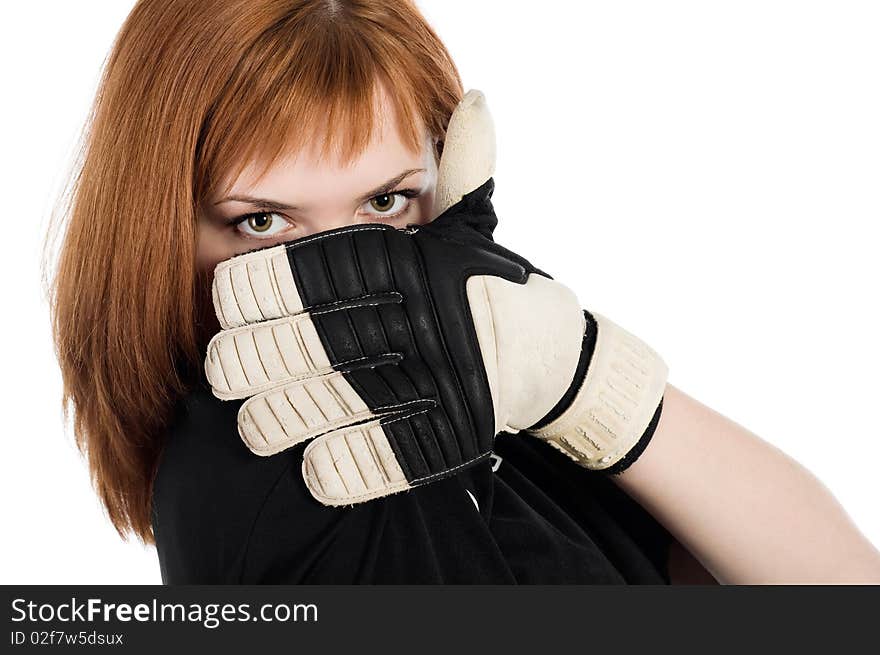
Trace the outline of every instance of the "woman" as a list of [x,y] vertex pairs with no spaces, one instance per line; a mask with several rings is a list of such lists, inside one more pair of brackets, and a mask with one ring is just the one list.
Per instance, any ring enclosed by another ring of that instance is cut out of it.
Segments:
[[498,437],[494,458],[436,483],[346,509],[317,505],[298,476],[301,446],[262,459],[247,451],[236,432],[237,404],[216,399],[202,377],[207,341],[220,329],[211,308],[210,283],[215,264],[234,255],[346,225],[374,221],[399,227],[430,222],[444,133],[463,92],[455,66],[431,29],[410,2],[212,2],[148,0],[137,4],[123,27],[107,64],[73,201],[55,287],[55,336],[79,445],[87,452],[96,487],[116,528],[157,544],[165,582],[725,582],[864,582],[880,580],[880,557],[819,482],[793,460],[667,384],[662,414],[647,449],[623,473],[609,477],[585,470],[543,442],[507,435]]

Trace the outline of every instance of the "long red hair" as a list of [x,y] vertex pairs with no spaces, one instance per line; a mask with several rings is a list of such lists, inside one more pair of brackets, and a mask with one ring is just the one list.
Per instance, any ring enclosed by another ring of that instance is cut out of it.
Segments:
[[77,446],[87,459],[93,484],[120,536],[133,532],[145,543],[154,543],[151,524],[152,485],[167,426],[177,400],[197,381],[203,361],[207,304],[201,300],[207,284],[195,266],[198,206],[228,176],[232,181],[249,161],[263,161],[268,168],[281,153],[323,140],[323,152],[336,147],[344,161],[352,161],[369,142],[373,131],[377,81],[388,87],[403,141],[416,151],[422,146],[425,128],[441,139],[463,91],[458,71],[443,44],[411,0],[139,0],[123,24],[103,68],[98,90],[81,141],[78,162],[67,183],[60,217],[54,216],[46,243],[47,253],[60,234],[56,268],[48,275],[55,347],[62,374],[64,415],[72,421]]

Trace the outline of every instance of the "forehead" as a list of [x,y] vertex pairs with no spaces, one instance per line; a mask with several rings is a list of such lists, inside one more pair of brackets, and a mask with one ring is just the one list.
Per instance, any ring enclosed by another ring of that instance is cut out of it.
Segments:
[[384,92],[378,94],[375,130],[367,147],[349,163],[343,163],[338,153],[332,153],[323,159],[319,157],[320,143],[314,142],[306,149],[298,151],[284,151],[260,179],[257,178],[262,167],[256,162],[250,162],[230,187],[229,195],[240,194],[256,195],[282,199],[298,206],[309,204],[303,196],[304,191],[312,196],[323,191],[340,197],[348,193],[358,194],[381,183],[407,169],[428,167],[428,157],[434,157],[431,141],[426,131],[421,150],[414,152],[404,144],[397,126],[397,118],[392,105],[387,102]]

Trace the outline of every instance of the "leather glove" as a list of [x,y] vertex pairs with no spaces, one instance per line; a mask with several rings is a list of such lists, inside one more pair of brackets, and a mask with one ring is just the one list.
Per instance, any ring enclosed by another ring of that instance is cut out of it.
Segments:
[[[437,202],[449,204],[432,223],[402,229],[377,224],[344,227],[238,256],[217,265],[213,287],[215,308],[223,330],[210,341],[204,367],[215,396],[224,399],[246,398],[237,415],[240,435],[254,454],[271,455],[311,439],[303,454],[302,473],[312,495],[326,506],[350,504],[384,496],[449,476],[490,456],[496,433],[521,431],[546,440],[589,469],[618,472],[630,464],[647,443],[660,415],[667,367],[652,349],[599,314],[584,311],[573,292],[473,227],[475,214],[494,225],[491,176],[474,189],[473,182],[494,166],[494,141],[483,128],[488,115],[480,93],[469,91],[451,119],[444,148]],[[463,143],[472,143],[481,138],[484,157],[462,157]]]

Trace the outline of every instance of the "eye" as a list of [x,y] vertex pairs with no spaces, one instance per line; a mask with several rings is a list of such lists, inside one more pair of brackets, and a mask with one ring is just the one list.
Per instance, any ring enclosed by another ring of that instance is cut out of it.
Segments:
[[281,215],[274,212],[256,212],[240,217],[235,220],[235,228],[245,235],[250,237],[263,238],[274,236],[293,226]]
[[367,214],[373,217],[382,219],[395,218],[405,213],[409,208],[411,204],[410,199],[419,195],[418,191],[411,189],[405,189],[397,191],[384,193],[373,197],[366,204],[372,209],[377,211],[367,211]]

